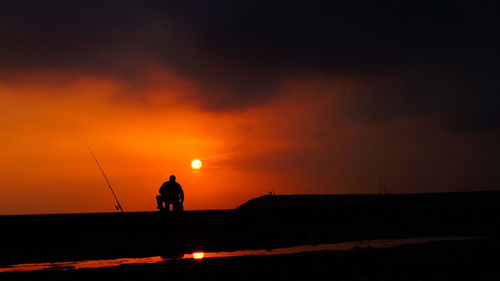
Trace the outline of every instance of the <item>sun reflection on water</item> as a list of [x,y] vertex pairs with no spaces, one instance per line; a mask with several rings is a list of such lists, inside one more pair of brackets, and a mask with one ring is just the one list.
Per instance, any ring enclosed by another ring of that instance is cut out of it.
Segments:
[[204,252],[194,252],[193,255],[193,259],[198,260],[200,260],[204,258]]

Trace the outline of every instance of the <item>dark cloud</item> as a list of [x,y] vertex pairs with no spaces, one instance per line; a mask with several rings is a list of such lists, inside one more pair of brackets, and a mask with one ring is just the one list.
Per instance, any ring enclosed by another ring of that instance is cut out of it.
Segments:
[[499,128],[500,118],[496,112],[499,92],[500,4],[493,2],[471,1],[339,1],[334,3],[318,1],[216,1],[60,1],[14,1],[4,4],[0,12],[0,72],[4,80],[31,71],[47,70],[69,74],[84,74],[102,76],[127,82],[134,88],[144,87],[151,82],[146,79],[151,64],[173,71],[194,83],[200,91],[196,98],[205,109],[219,111],[246,108],[263,103],[278,93],[284,79],[300,73],[317,73],[357,77],[361,87],[359,99],[351,101],[350,112],[355,116],[368,116],[376,120],[410,114],[430,114],[445,118],[453,128],[464,130],[485,130]]
[[351,118],[378,121],[389,121],[416,116],[429,116],[442,121],[449,127],[457,131],[467,133],[494,130],[500,127],[500,116],[497,109],[500,104],[500,83],[495,82],[500,76],[500,69],[491,70],[484,64],[480,66],[470,64],[468,69],[461,69],[436,66],[432,69],[415,69],[362,76],[356,79],[344,101],[344,112]]

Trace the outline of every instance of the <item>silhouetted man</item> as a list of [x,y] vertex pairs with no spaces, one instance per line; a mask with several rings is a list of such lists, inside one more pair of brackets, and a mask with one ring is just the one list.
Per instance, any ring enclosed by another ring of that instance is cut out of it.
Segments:
[[[156,196],[158,206],[157,207],[160,211],[164,210],[166,211],[170,211],[170,204],[173,204],[173,212],[179,212],[183,211],[184,194],[181,185],[175,181],[176,177],[173,175],[171,175],[168,182],[163,183],[159,190],[160,195]],[[162,205],[165,203],[165,206]]]

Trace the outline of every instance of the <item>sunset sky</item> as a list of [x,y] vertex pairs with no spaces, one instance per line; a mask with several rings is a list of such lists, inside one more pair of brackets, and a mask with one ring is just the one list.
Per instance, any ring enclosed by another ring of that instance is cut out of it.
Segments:
[[[378,193],[380,175],[389,193],[462,191],[467,171],[470,190],[494,190],[500,188],[500,3],[476,1],[348,1],[328,5],[314,1],[157,1],[21,1],[3,3],[0,13],[0,159],[0,214],[114,212],[113,198],[84,142],[90,145],[104,169],[125,211],[151,211],[156,207],[155,197],[161,184],[173,173],[186,193],[185,210],[234,208],[248,200],[274,190],[277,194]],[[190,169],[192,159],[200,159],[204,166],[199,170]]]

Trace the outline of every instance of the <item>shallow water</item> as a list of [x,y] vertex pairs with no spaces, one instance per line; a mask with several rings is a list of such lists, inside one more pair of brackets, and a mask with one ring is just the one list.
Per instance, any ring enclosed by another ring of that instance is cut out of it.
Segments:
[[478,237],[425,237],[421,238],[395,239],[364,240],[360,241],[298,246],[286,248],[235,251],[229,252],[197,252],[186,254],[177,258],[167,258],[158,256],[139,258],[124,258],[60,262],[34,263],[19,264],[0,267],[0,272],[32,271],[43,270],[70,270],[90,268],[114,267],[126,264],[148,264],[181,259],[190,259],[199,260],[207,258],[235,257],[253,255],[268,255],[291,254],[305,252],[309,252],[335,250],[348,250],[360,248],[384,248],[407,244],[419,244],[432,241],[442,241],[465,240],[474,239]]

